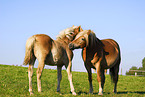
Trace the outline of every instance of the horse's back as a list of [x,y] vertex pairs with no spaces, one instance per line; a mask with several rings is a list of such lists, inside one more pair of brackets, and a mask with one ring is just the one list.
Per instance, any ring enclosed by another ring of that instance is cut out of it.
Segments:
[[[111,50],[111,51],[114,50],[118,52],[120,52],[120,48],[118,43],[116,41],[112,39],[103,39],[105,40],[101,40],[104,45],[104,49],[107,50],[108,48],[109,52]],[[109,50],[109,49],[110,49],[110,50]]]

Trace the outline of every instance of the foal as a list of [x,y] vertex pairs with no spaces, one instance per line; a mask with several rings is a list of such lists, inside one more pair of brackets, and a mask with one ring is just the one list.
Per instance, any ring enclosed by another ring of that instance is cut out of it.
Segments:
[[37,82],[38,92],[40,92],[42,91],[41,86],[41,76],[43,69],[45,65],[46,64],[54,66],[57,66],[57,77],[58,79],[57,92],[60,92],[60,82],[62,78],[61,70],[63,65],[65,65],[68,76],[68,81],[69,79],[71,91],[73,95],[76,95],[72,81],[72,76],[71,69],[72,63],[73,53],[68,47],[69,42],[71,42],[74,38],[82,29],[80,26],[74,26],[69,28],[68,28],[60,32],[60,35],[58,35],[56,40],[54,40],[47,35],[42,34],[38,34],[31,37],[27,40],[26,45],[25,57],[24,61],[24,65],[30,64],[29,65],[28,71],[29,83],[29,89],[30,95],[33,94],[32,89],[32,81],[33,69],[36,58],[37,59],[39,63],[37,70]]
[[95,33],[90,30],[85,30],[77,34],[77,35],[73,41],[69,44],[69,48],[72,50],[75,49],[82,48],[82,55],[85,67],[86,67],[88,73],[88,77],[90,86],[90,93],[93,93],[92,78],[92,73],[91,68],[97,69],[97,79],[99,83],[99,91],[98,95],[103,95],[103,89],[105,81],[105,77],[104,72],[105,69],[110,69],[110,74],[114,84],[114,93],[118,92],[116,91],[118,79],[119,66],[121,58],[120,54],[120,50],[119,46],[117,42],[111,39],[108,39],[100,40],[96,37]]

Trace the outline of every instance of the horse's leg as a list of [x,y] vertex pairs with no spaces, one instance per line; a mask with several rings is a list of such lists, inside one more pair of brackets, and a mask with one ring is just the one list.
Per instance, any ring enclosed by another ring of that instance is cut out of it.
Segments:
[[62,74],[61,73],[62,67],[61,66],[57,66],[57,77],[58,83],[57,88],[57,92],[60,92],[60,83],[62,78]]
[[96,65],[97,71],[97,78],[99,85],[99,91],[98,95],[103,95],[103,89],[105,81],[105,78],[104,71],[101,67],[100,64],[98,64]]
[[116,93],[117,93],[117,88],[118,76],[119,68],[116,67],[115,70],[115,75],[114,84],[114,88],[113,92]]
[[33,70],[34,65],[36,58],[34,58],[33,56],[32,61],[29,65],[28,72],[29,84],[29,90],[31,96],[33,94],[32,87],[32,82]]
[[39,92],[43,91],[41,89],[41,77],[44,66],[45,66],[44,61],[39,61],[38,59],[39,63],[37,70],[37,82],[38,92]]
[[117,93],[117,86],[118,78],[119,66],[117,63],[116,66],[115,66],[111,68],[110,67],[110,71],[111,79],[112,79],[114,84],[114,88],[113,92],[116,93]]
[[72,75],[71,70],[72,62],[70,61],[68,65],[65,65],[68,76],[68,81],[69,79],[71,91],[73,95],[76,95],[72,81]]
[[29,64],[28,72],[29,84],[29,90],[31,96],[33,94],[32,87],[32,82],[33,70],[33,65]]
[[88,67],[90,66],[86,63],[85,62],[85,67],[88,73],[88,78],[90,87],[89,92],[89,93],[93,93],[93,89],[92,80],[92,74],[91,67]]

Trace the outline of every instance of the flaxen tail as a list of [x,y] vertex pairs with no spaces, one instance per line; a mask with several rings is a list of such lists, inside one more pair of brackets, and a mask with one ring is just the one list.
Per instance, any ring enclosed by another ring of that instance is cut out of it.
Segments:
[[26,42],[25,54],[25,58],[23,63],[24,65],[31,64],[34,60],[34,56],[35,58],[34,54],[34,50],[33,52],[34,48],[34,44],[36,39],[35,36],[33,36],[29,38]]

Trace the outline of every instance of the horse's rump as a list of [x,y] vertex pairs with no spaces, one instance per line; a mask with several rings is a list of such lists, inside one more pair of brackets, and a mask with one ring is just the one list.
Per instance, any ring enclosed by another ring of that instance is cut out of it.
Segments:
[[[43,53],[48,54],[50,49],[51,49],[52,43],[53,40],[47,35],[43,34],[38,34],[36,35],[31,36],[33,37],[28,38],[27,43],[26,41],[26,46],[25,57],[23,65],[24,63],[24,65],[31,64],[34,60],[36,57],[36,56],[40,56],[40,54]],[[41,53],[39,52],[41,51]]]
[[104,49],[105,58],[108,66],[110,66],[108,68],[112,67],[115,63],[116,64],[117,61],[120,60],[120,48],[118,44],[115,40],[109,39],[104,39],[106,40],[101,40],[104,45],[103,49]]

